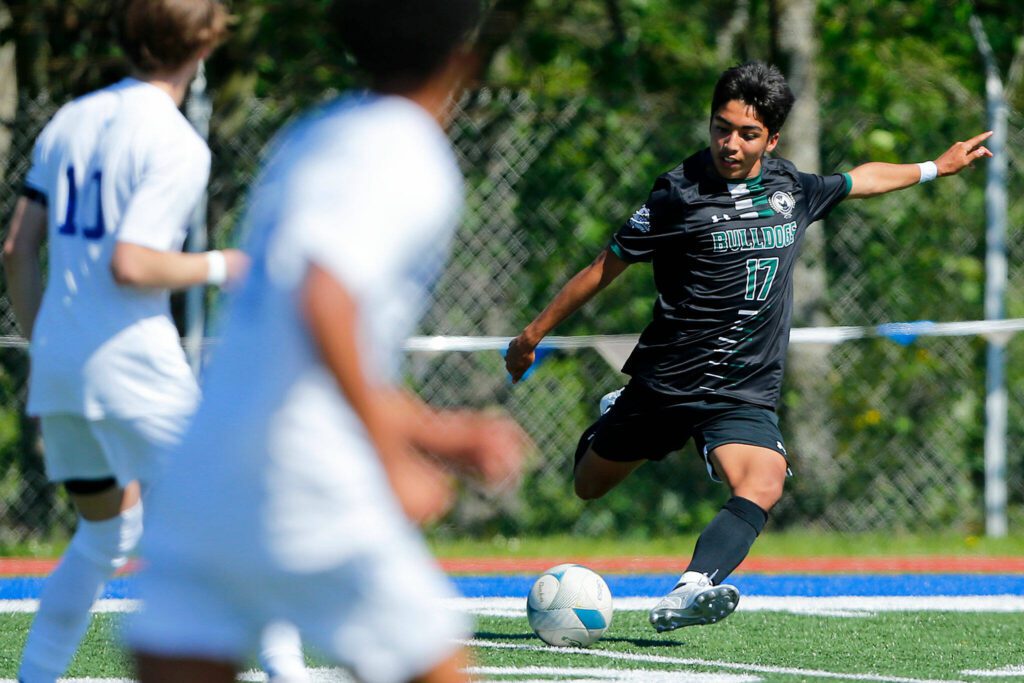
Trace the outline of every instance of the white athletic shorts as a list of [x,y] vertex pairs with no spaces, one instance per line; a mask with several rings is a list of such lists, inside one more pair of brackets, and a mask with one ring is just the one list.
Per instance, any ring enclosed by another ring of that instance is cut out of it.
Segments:
[[400,540],[384,539],[374,547],[358,550],[330,570],[304,574],[246,562],[241,566],[202,566],[169,552],[150,558],[138,581],[143,608],[127,621],[126,640],[134,650],[154,656],[204,659],[242,664],[257,650],[260,633],[267,624],[282,620],[297,626],[305,646],[349,670],[363,683],[402,683],[429,671],[458,651],[458,641],[472,634],[470,618],[444,602],[458,595],[420,539],[404,535]]
[[127,418],[108,418],[92,420],[74,414],[54,414],[40,416],[44,448],[44,459],[48,479],[53,482],[61,482],[73,479],[96,480],[114,476],[122,486],[133,480],[152,483],[164,468],[166,451],[179,442],[188,420],[188,415],[175,414]]

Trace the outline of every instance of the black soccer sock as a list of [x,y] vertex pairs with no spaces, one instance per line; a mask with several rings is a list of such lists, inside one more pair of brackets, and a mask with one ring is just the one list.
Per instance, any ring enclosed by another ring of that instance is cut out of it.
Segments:
[[766,511],[748,499],[734,496],[728,500],[721,510],[700,535],[696,544],[693,556],[687,570],[706,574],[716,585],[722,583],[729,574],[743,561],[757,537],[765,526],[768,516]]

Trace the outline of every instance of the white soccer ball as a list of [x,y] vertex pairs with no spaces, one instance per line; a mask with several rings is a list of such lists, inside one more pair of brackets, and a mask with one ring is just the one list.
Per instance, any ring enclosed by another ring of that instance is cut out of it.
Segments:
[[574,564],[562,564],[547,570],[536,581],[530,591],[527,602],[527,614],[530,626],[543,641],[551,645],[562,646],[588,647],[600,639],[611,623],[613,614],[612,597],[607,585],[601,576],[586,567]]

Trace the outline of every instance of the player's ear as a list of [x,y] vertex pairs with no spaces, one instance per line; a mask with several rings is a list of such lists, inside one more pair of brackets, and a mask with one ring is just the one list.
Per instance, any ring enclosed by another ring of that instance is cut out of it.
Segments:
[[765,153],[770,153],[775,149],[779,142],[780,138],[780,132],[776,132],[769,135]]

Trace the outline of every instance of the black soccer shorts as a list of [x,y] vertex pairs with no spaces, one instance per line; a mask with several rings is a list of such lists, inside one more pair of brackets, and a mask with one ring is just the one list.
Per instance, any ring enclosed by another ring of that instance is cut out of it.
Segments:
[[660,461],[673,451],[681,450],[692,437],[698,453],[704,458],[711,479],[720,481],[707,458],[713,449],[726,444],[747,444],[771,449],[788,458],[776,413],[768,409],[727,399],[705,400],[667,395],[653,390],[638,382],[632,380],[608,411],[592,427],[595,431],[591,447],[603,459],[620,462],[647,460]]

